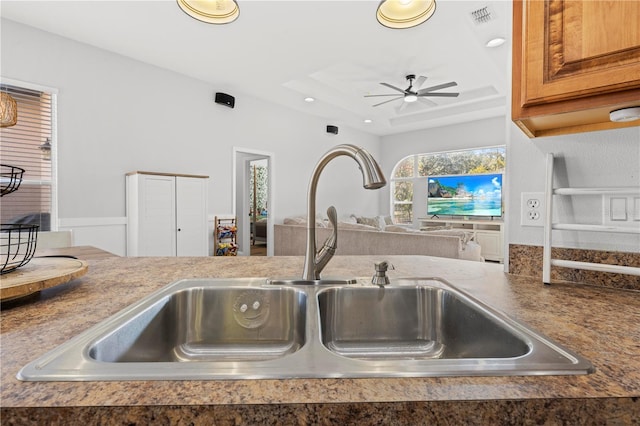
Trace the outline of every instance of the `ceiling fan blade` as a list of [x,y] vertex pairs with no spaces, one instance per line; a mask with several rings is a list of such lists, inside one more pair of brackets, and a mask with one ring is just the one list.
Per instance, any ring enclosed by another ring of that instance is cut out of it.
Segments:
[[364,97],[377,97],[390,96],[394,96],[396,97],[400,95],[396,94],[377,94],[375,95],[364,95]]
[[459,93],[439,92],[427,92],[429,93],[418,94],[418,97],[445,97],[455,97],[459,96]]
[[409,103],[407,102],[402,102],[401,105],[396,108],[396,113],[401,113],[408,107]]
[[414,88],[418,89],[423,85],[427,78],[428,77],[423,76],[419,76],[415,81],[414,85],[413,83]]
[[418,97],[418,101],[426,105],[431,106],[437,106],[438,104],[430,100],[423,97]]
[[402,93],[405,93],[405,90],[399,88],[387,83],[379,83],[384,86],[385,86],[394,90],[396,90]]
[[419,96],[425,93],[434,91],[450,87],[457,86],[457,82],[448,82],[450,83],[446,83],[429,87],[419,90],[417,93]]
[[399,96],[401,97],[396,97],[396,98],[385,101],[374,105],[372,106],[374,107],[387,103],[400,99],[403,99],[403,96]]

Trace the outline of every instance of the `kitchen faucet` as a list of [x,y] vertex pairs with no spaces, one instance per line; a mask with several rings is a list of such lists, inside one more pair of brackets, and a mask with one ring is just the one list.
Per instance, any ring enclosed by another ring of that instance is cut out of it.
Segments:
[[386,181],[378,164],[372,156],[365,150],[357,146],[349,144],[342,144],[334,147],[322,156],[313,171],[308,190],[307,215],[307,240],[304,265],[303,280],[319,280],[321,272],[335,253],[337,246],[337,214],[335,209],[332,205],[326,212],[333,227],[332,235],[325,241],[320,251],[316,253],[316,191],[319,177],[325,166],[333,159],[339,156],[344,155],[351,157],[357,162],[363,175],[363,188],[368,189],[378,189],[386,185]]

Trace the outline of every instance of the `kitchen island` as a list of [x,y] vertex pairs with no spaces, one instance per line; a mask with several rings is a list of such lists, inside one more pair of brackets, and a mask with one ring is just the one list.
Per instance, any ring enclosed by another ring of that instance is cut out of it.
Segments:
[[83,277],[26,299],[3,303],[1,315],[1,424],[360,424],[637,424],[640,414],[640,292],[574,284],[544,285],[537,280],[503,273],[501,265],[422,256],[336,256],[325,269],[323,276],[371,276],[374,262],[386,259],[395,266],[389,277],[440,277],[590,360],[596,371],[590,375],[554,376],[327,379],[188,381],[42,382],[22,382],[15,375],[27,363],[165,285],[184,278],[263,277],[290,277],[302,274],[303,257],[126,258],[112,257],[89,259],[89,272]]

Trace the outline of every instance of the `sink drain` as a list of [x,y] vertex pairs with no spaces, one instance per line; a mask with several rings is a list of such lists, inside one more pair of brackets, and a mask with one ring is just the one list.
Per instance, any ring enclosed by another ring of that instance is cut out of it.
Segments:
[[252,329],[257,328],[265,324],[269,318],[270,308],[269,297],[264,292],[256,291],[245,291],[238,296],[235,300],[233,308],[234,318],[239,325],[245,328]]

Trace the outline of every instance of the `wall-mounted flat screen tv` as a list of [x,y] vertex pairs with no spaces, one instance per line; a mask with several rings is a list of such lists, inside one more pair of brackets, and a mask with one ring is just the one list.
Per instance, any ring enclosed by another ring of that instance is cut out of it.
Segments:
[[465,216],[502,217],[502,174],[477,174],[470,175],[428,176],[427,214],[434,216]]

